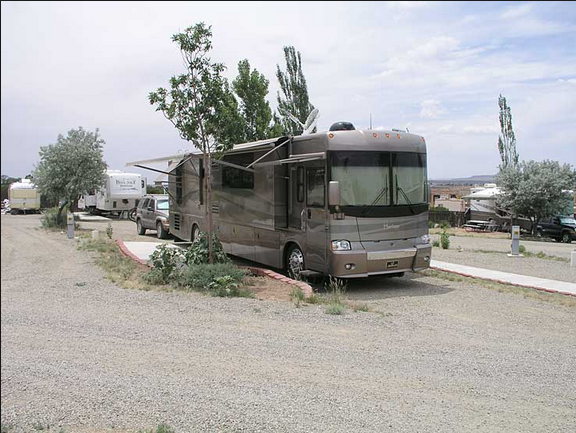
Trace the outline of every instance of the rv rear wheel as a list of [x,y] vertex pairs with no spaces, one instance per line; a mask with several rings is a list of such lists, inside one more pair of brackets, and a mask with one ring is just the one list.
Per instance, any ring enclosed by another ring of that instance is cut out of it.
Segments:
[[137,227],[137,233],[140,235],[145,235],[146,233],[146,229],[142,226],[141,219],[139,219],[136,221]]
[[290,247],[286,256],[286,264],[285,268],[291,278],[300,279],[300,273],[305,269],[304,262],[304,256],[301,250],[296,244]]

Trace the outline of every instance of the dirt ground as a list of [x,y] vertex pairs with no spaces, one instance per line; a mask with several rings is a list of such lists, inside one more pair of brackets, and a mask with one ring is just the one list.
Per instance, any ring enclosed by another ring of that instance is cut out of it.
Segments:
[[[576,424],[576,375],[573,367],[576,356],[576,309],[466,282],[456,282],[415,274],[393,279],[378,278],[355,281],[348,286],[347,298],[368,304],[372,313],[347,311],[341,317],[325,314],[323,305],[310,305],[298,308],[289,302],[214,298],[193,293],[148,291],[120,289],[105,278],[89,253],[77,250],[77,244],[60,233],[47,233],[38,229],[38,216],[2,216],[1,227],[1,414],[3,431],[128,432],[147,431],[165,423],[177,432],[205,431],[344,432],[443,432],[466,431],[489,432],[574,432]],[[113,231],[118,236],[131,227],[123,223]]]

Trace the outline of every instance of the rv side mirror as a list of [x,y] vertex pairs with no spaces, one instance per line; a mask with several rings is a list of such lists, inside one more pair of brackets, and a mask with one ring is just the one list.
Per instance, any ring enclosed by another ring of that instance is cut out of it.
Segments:
[[328,196],[329,194],[329,199],[328,201],[330,206],[340,206],[340,195],[339,182],[337,181],[330,181],[329,184],[329,189]]

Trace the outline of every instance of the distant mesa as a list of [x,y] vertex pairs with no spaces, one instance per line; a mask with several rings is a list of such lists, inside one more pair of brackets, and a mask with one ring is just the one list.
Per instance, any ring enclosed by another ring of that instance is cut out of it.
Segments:
[[489,183],[494,183],[496,175],[476,175],[466,178],[444,179],[431,179],[430,183],[434,185],[446,184],[459,185],[469,185]]

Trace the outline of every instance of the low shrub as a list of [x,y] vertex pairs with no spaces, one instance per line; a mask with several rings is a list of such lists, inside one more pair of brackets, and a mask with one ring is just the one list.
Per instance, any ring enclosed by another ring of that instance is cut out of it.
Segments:
[[[195,239],[188,249],[184,253],[184,263],[189,266],[195,265],[206,264],[209,262],[209,256],[208,233],[201,232],[199,237]],[[214,264],[231,262],[230,260],[224,251],[221,243],[216,233],[213,233],[213,260]]]
[[440,242],[439,240],[435,240],[432,242],[432,246],[435,247],[440,247]]
[[440,221],[439,225],[442,229],[446,229],[451,227],[451,226],[450,222],[446,221]]
[[519,245],[519,253],[522,254],[526,253],[526,247],[523,245]]
[[332,302],[327,305],[325,309],[325,313],[327,314],[336,315],[340,315],[344,314],[346,308],[345,305],[344,305],[340,303],[336,303]]
[[215,296],[228,297],[251,297],[253,293],[248,290],[241,287],[242,282],[247,275],[247,271],[229,263],[221,264],[203,264],[190,266],[180,273],[177,280],[179,286],[192,290],[207,292]]
[[[62,212],[60,221],[58,221],[58,208],[53,208],[45,210],[41,219],[41,227],[47,229],[54,229],[67,230],[67,221],[66,217],[68,208],[64,208]],[[78,225],[75,221],[75,228],[78,228]]]
[[347,282],[343,279],[330,276],[325,285],[327,292],[327,298],[329,303],[343,303],[347,287]]
[[297,287],[291,291],[290,296],[293,302],[298,309],[305,301],[305,295],[301,288]]
[[156,248],[150,257],[150,261],[152,262],[154,274],[150,275],[150,274],[146,277],[156,281],[163,281],[166,285],[171,277],[175,276],[179,264],[181,260],[181,254],[177,249],[170,247],[166,244],[162,244]]
[[449,235],[445,230],[441,233],[440,238],[440,242],[442,249],[449,249],[450,244]]

